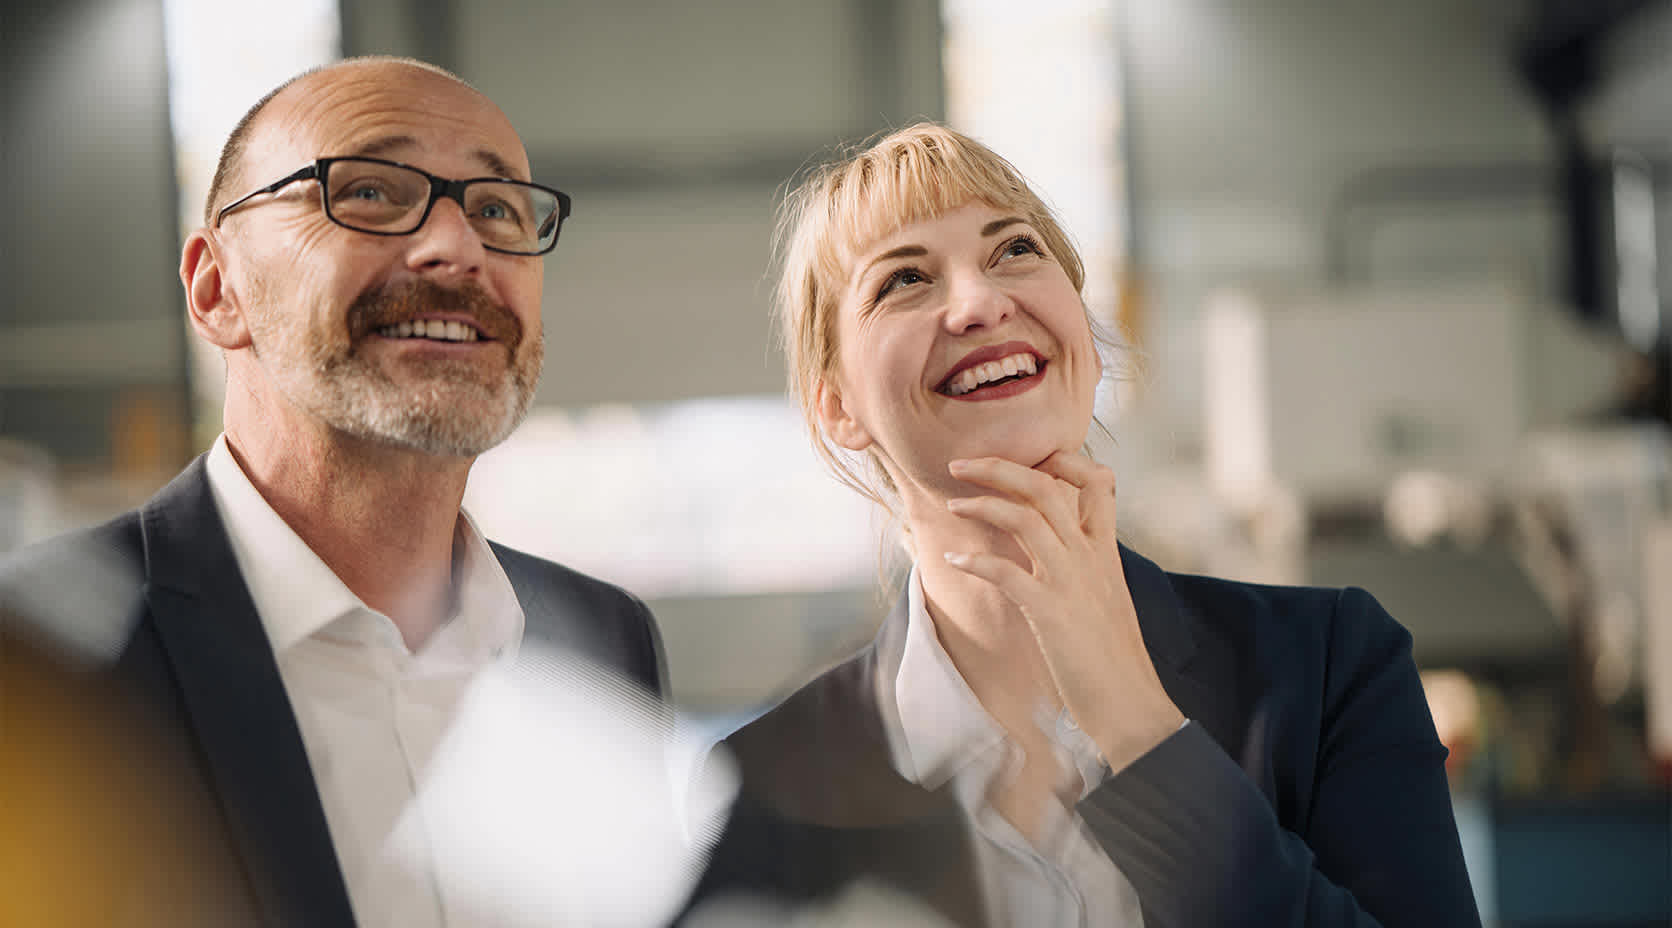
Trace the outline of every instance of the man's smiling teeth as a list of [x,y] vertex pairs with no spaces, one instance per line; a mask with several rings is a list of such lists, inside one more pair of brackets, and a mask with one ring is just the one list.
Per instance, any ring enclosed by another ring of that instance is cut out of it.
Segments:
[[411,322],[404,322],[376,330],[378,335],[389,338],[421,338],[457,342],[473,342],[478,340],[478,333],[474,328],[454,321],[428,320],[418,320]]
[[1019,375],[1031,376],[1037,373],[1036,358],[1030,353],[1022,352],[993,361],[967,368],[949,382],[945,388],[948,395],[957,396],[969,393],[984,384]]

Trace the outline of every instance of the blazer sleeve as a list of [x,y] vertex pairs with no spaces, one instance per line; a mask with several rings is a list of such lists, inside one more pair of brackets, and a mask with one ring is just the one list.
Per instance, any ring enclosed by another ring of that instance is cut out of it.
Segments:
[[1463,860],[1443,764],[1447,753],[1437,736],[1410,652],[1410,637],[1367,592],[1351,589],[1340,592],[1330,624],[1321,720],[1310,801],[1300,833],[1280,822],[1271,802],[1207,731],[1193,721],[1082,800],[1078,809],[1142,901],[1146,927],[1205,925],[1294,926],[1479,926],[1480,920]]

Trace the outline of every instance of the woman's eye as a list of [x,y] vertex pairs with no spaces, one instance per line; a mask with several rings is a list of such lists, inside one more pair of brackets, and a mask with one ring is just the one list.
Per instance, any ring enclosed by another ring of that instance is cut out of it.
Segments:
[[1016,237],[1005,244],[1001,250],[1001,257],[1015,257],[1026,254],[1043,255],[1043,250],[1033,238],[1024,235]]
[[898,289],[925,281],[926,277],[919,271],[913,268],[902,268],[894,272],[884,281],[877,294],[878,300]]

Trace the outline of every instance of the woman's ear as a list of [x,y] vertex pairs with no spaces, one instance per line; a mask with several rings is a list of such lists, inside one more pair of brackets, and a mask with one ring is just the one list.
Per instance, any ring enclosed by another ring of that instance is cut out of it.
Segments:
[[875,442],[862,424],[849,413],[838,390],[827,380],[822,378],[817,382],[815,399],[819,422],[823,431],[840,446],[851,451],[864,451]]
[[247,347],[251,341],[249,330],[242,311],[229,291],[217,245],[210,237],[206,229],[200,228],[189,235],[184,244],[179,273],[187,296],[188,312],[193,329],[206,340],[224,350],[233,350]]

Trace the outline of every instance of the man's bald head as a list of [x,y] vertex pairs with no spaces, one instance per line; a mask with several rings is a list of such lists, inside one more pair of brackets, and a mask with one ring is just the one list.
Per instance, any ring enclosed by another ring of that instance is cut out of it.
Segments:
[[203,220],[206,225],[213,224],[215,211],[228,194],[228,188],[237,185],[242,175],[244,156],[262,116],[271,102],[292,86],[313,80],[344,69],[382,65],[398,65],[420,69],[448,79],[473,90],[467,82],[443,68],[417,59],[395,56],[374,55],[351,58],[307,70],[285,81],[268,92],[246,111],[230,133],[222,149],[205,199]]

